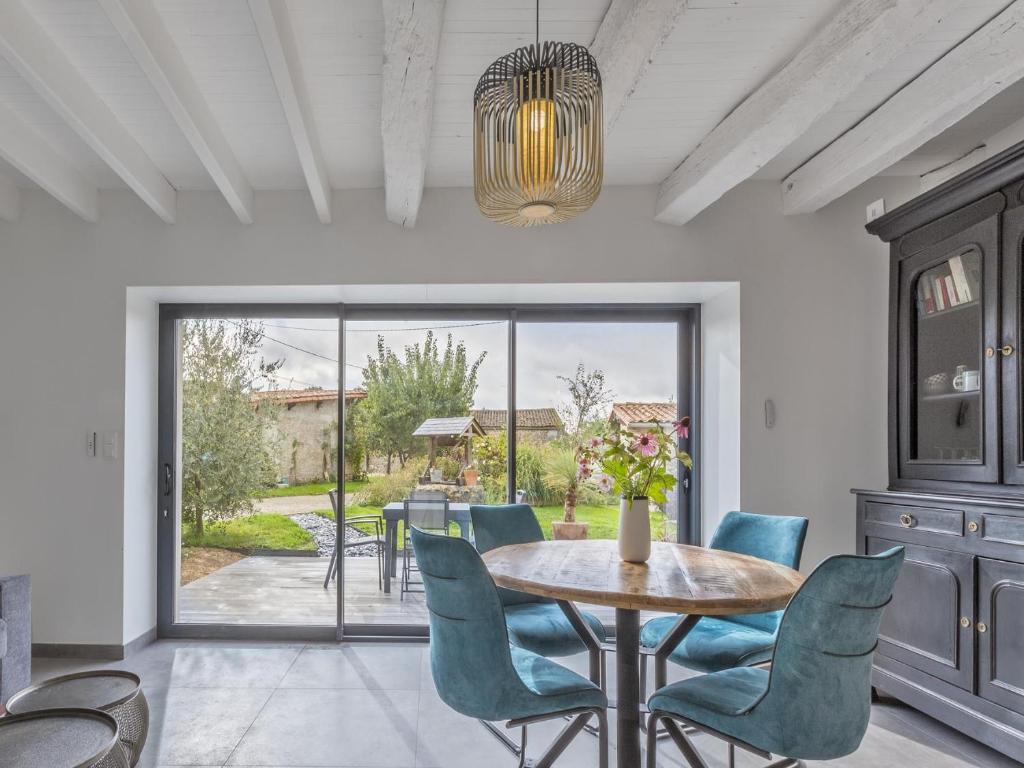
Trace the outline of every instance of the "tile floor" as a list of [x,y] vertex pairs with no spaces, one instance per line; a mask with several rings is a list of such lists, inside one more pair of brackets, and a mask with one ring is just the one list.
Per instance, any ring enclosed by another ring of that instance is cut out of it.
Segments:
[[[131,669],[141,675],[151,708],[151,734],[139,768],[169,768],[173,766],[264,766],[268,768],[314,768],[322,766],[357,768],[498,768],[515,766],[515,760],[477,722],[454,713],[441,702],[431,680],[427,648],[421,644],[305,644],[160,641],[124,662],[98,664],[79,661],[36,659],[33,678],[38,679],[82,668],[107,666]],[[809,765],[851,768],[958,768],[965,766],[1008,768],[1019,764],[898,703],[886,701],[874,707],[871,726],[859,752],[843,760]],[[560,768],[588,768],[596,765],[596,739],[582,734],[556,765]],[[712,768],[725,765],[725,746],[705,736],[697,741]],[[540,748],[561,726],[555,723],[531,728],[530,743]],[[658,765],[675,768],[683,765],[678,753],[666,744]],[[765,764],[757,758],[742,753],[737,763],[743,768]],[[565,662],[582,672],[586,665],[582,656]]]

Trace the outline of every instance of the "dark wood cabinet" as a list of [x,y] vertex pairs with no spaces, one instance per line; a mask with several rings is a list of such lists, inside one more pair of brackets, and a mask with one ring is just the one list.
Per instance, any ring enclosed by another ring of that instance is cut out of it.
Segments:
[[907,559],[881,627],[874,674],[876,687],[1024,762],[1024,374],[1020,349],[1024,319],[1024,147],[1022,143],[869,224],[868,230],[890,244],[889,489],[857,492],[857,551],[876,554],[898,542],[907,548]]

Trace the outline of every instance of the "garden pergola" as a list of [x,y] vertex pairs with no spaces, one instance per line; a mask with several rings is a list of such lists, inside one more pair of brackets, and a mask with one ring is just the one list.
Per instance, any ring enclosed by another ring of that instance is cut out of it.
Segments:
[[428,468],[433,466],[438,447],[446,447],[462,445],[464,450],[464,466],[470,466],[472,462],[472,437],[477,436],[484,436],[484,430],[472,415],[458,417],[432,418],[425,420],[413,433],[413,437],[425,437],[429,438],[428,463]]

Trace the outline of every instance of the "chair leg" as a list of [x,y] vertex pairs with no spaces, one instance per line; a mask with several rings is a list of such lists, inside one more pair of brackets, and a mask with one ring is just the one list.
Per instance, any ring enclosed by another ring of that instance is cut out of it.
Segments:
[[[656,714],[651,714],[646,723],[647,745],[647,768],[657,768],[657,744],[658,740],[657,735],[657,724],[658,719]],[[646,665],[644,663],[642,670]]]
[[684,732],[679,727],[675,722],[667,718],[663,718],[664,727],[668,734],[691,767],[692,768],[708,768],[707,764]]
[[[531,718],[524,720],[512,720],[506,723],[506,728],[521,727],[521,738],[518,744],[495,724],[484,720],[479,720],[518,760],[518,768],[550,768],[579,733],[583,731],[592,715],[598,719],[599,743],[599,768],[609,768],[609,737],[607,715],[604,709],[569,710],[563,714],[556,713],[548,717]],[[561,717],[566,715],[570,718],[559,734],[538,759],[532,760],[527,757],[528,724]]]
[[730,742],[727,746],[727,764],[728,768],[735,768],[735,745]]
[[323,586],[326,590],[333,576],[337,555],[337,541],[335,543],[329,563],[329,564]]

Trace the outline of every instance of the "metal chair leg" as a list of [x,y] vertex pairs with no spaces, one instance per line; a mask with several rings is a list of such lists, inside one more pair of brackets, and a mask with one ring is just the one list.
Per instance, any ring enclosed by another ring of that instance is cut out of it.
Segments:
[[334,573],[337,556],[337,542],[335,542],[323,586],[325,590],[327,589]]
[[[521,738],[518,744],[495,724],[484,720],[479,721],[493,735],[517,758],[519,768],[550,768],[573,740],[584,729],[592,715],[596,716],[599,726],[599,768],[609,768],[609,737],[606,711],[602,709],[578,709],[543,717],[507,721],[505,728],[521,727]],[[571,718],[555,739],[538,759],[534,760],[528,758],[526,754],[528,735],[527,728],[529,724],[561,717],[568,714]]]

